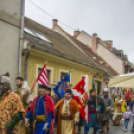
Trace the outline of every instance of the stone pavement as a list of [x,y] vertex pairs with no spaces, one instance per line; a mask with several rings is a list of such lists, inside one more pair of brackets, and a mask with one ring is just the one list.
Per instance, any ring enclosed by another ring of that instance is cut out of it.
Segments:
[[[110,131],[108,132],[107,133],[105,129],[105,132],[102,134],[134,134],[131,130],[132,128],[133,123],[133,119],[132,118],[129,122],[128,127],[128,131],[126,132],[124,132],[124,124],[119,126],[112,126],[110,121]],[[93,129],[91,127],[89,134],[92,134],[93,133]],[[83,127],[81,134],[84,134],[84,129]],[[58,134],[56,132],[53,134]],[[76,132],[77,132],[77,131],[76,130]],[[98,132],[98,134],[99,134],[99,133]]]

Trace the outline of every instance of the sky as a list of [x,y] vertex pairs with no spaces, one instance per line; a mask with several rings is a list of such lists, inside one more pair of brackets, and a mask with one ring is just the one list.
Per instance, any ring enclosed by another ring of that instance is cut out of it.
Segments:
[[[78,29],[78,30],[82,31],[83,30],[92,35],[93,33],[97,33],[98,37],[102,39],[103,40],[113,40],[113,47],[114,47],[119,50],[123,50],[124,54],[128,54],[128,60],[132,63],[134,64],[134,0],[26,0],[25,5],[25,16],[34,20],[47,27],[52,28],[52,19],[58,19],[58,24],[66,31],[72,35],[73,35],[73,31]],[[45,12],[42,11],[38,8],[33,5],[30,1],[31,1],[45,11]],[[50,13],[51,17],[48,15]]]

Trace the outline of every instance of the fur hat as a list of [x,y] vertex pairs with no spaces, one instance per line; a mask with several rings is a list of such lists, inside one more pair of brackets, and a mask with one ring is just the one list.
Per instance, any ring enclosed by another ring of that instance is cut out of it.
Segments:
[[66,89],[65,93],[67,93],[72,94],[72,90],[70,89]]
[[5,73],[7,74],[1,76],[0,79],[0,83],[4,83],[2,84],[6,83],[10,83],[9,84],[11,83],[9,76],[9,73]]
[[47,86],[42,84],[38,86],[40,87],[39,88],[47,89]]
[[49,86],[47,86],[46,90],[47,90],[51,91],[51,87]]

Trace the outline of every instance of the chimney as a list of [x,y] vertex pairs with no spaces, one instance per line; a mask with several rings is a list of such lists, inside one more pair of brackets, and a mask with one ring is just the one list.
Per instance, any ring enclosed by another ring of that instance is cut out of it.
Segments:
[[57,19],[53,19],[52,22],[52,30],[57,24],[58,20]]
[[74,37],[76,38],[79,34],[80,33],[79,30],[75,30],[74,33]]
[[92,51],[96,53],[97,43],[97,34],[95,32],[92,36]]
[[110,49],[111,45],[109,44],[107,44],[107,48]]

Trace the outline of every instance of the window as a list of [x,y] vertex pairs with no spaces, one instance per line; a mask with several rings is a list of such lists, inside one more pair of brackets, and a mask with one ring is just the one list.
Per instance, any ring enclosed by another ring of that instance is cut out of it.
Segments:
[[[51,70],[46,69],[49,82],[50,85],[51,79]],[[41,70],[41,68],[39,68],[38,71],[38,76]],[[38,87],[39,89],[39,85],[38,83]],[[38,92],[37,91],[37,93],[38,93]]]
[[101,92],[102,86],[102,82],[95,80],[94,76],[93,78],[93,89],[95,89],[98,96]]
[[61,73],[60,77],[61,75],[60,79],[61,79],[68,73],[62,72]]
[[[53,78],[53,73],[54,75],[53,71],[54,73],[54,68],[50,66],[47,65],[46,68],[47,73],[49,82],[49,85],[53,86],[54,85],[53,81],[54,83]],[[43,66],[43,64],[36,64],[36,76],[35,80],[37,78]],[[34,96],[37,96],[38,94],[38,85],[39,87],[38,83],[38,81],[35,86],[35,89],[33,91]]]
[[[60,82],[61,78],[63,78],[70,70],[59,69],[59,80]],[[71,72],[70,74],[70,83],[71,81]]]

